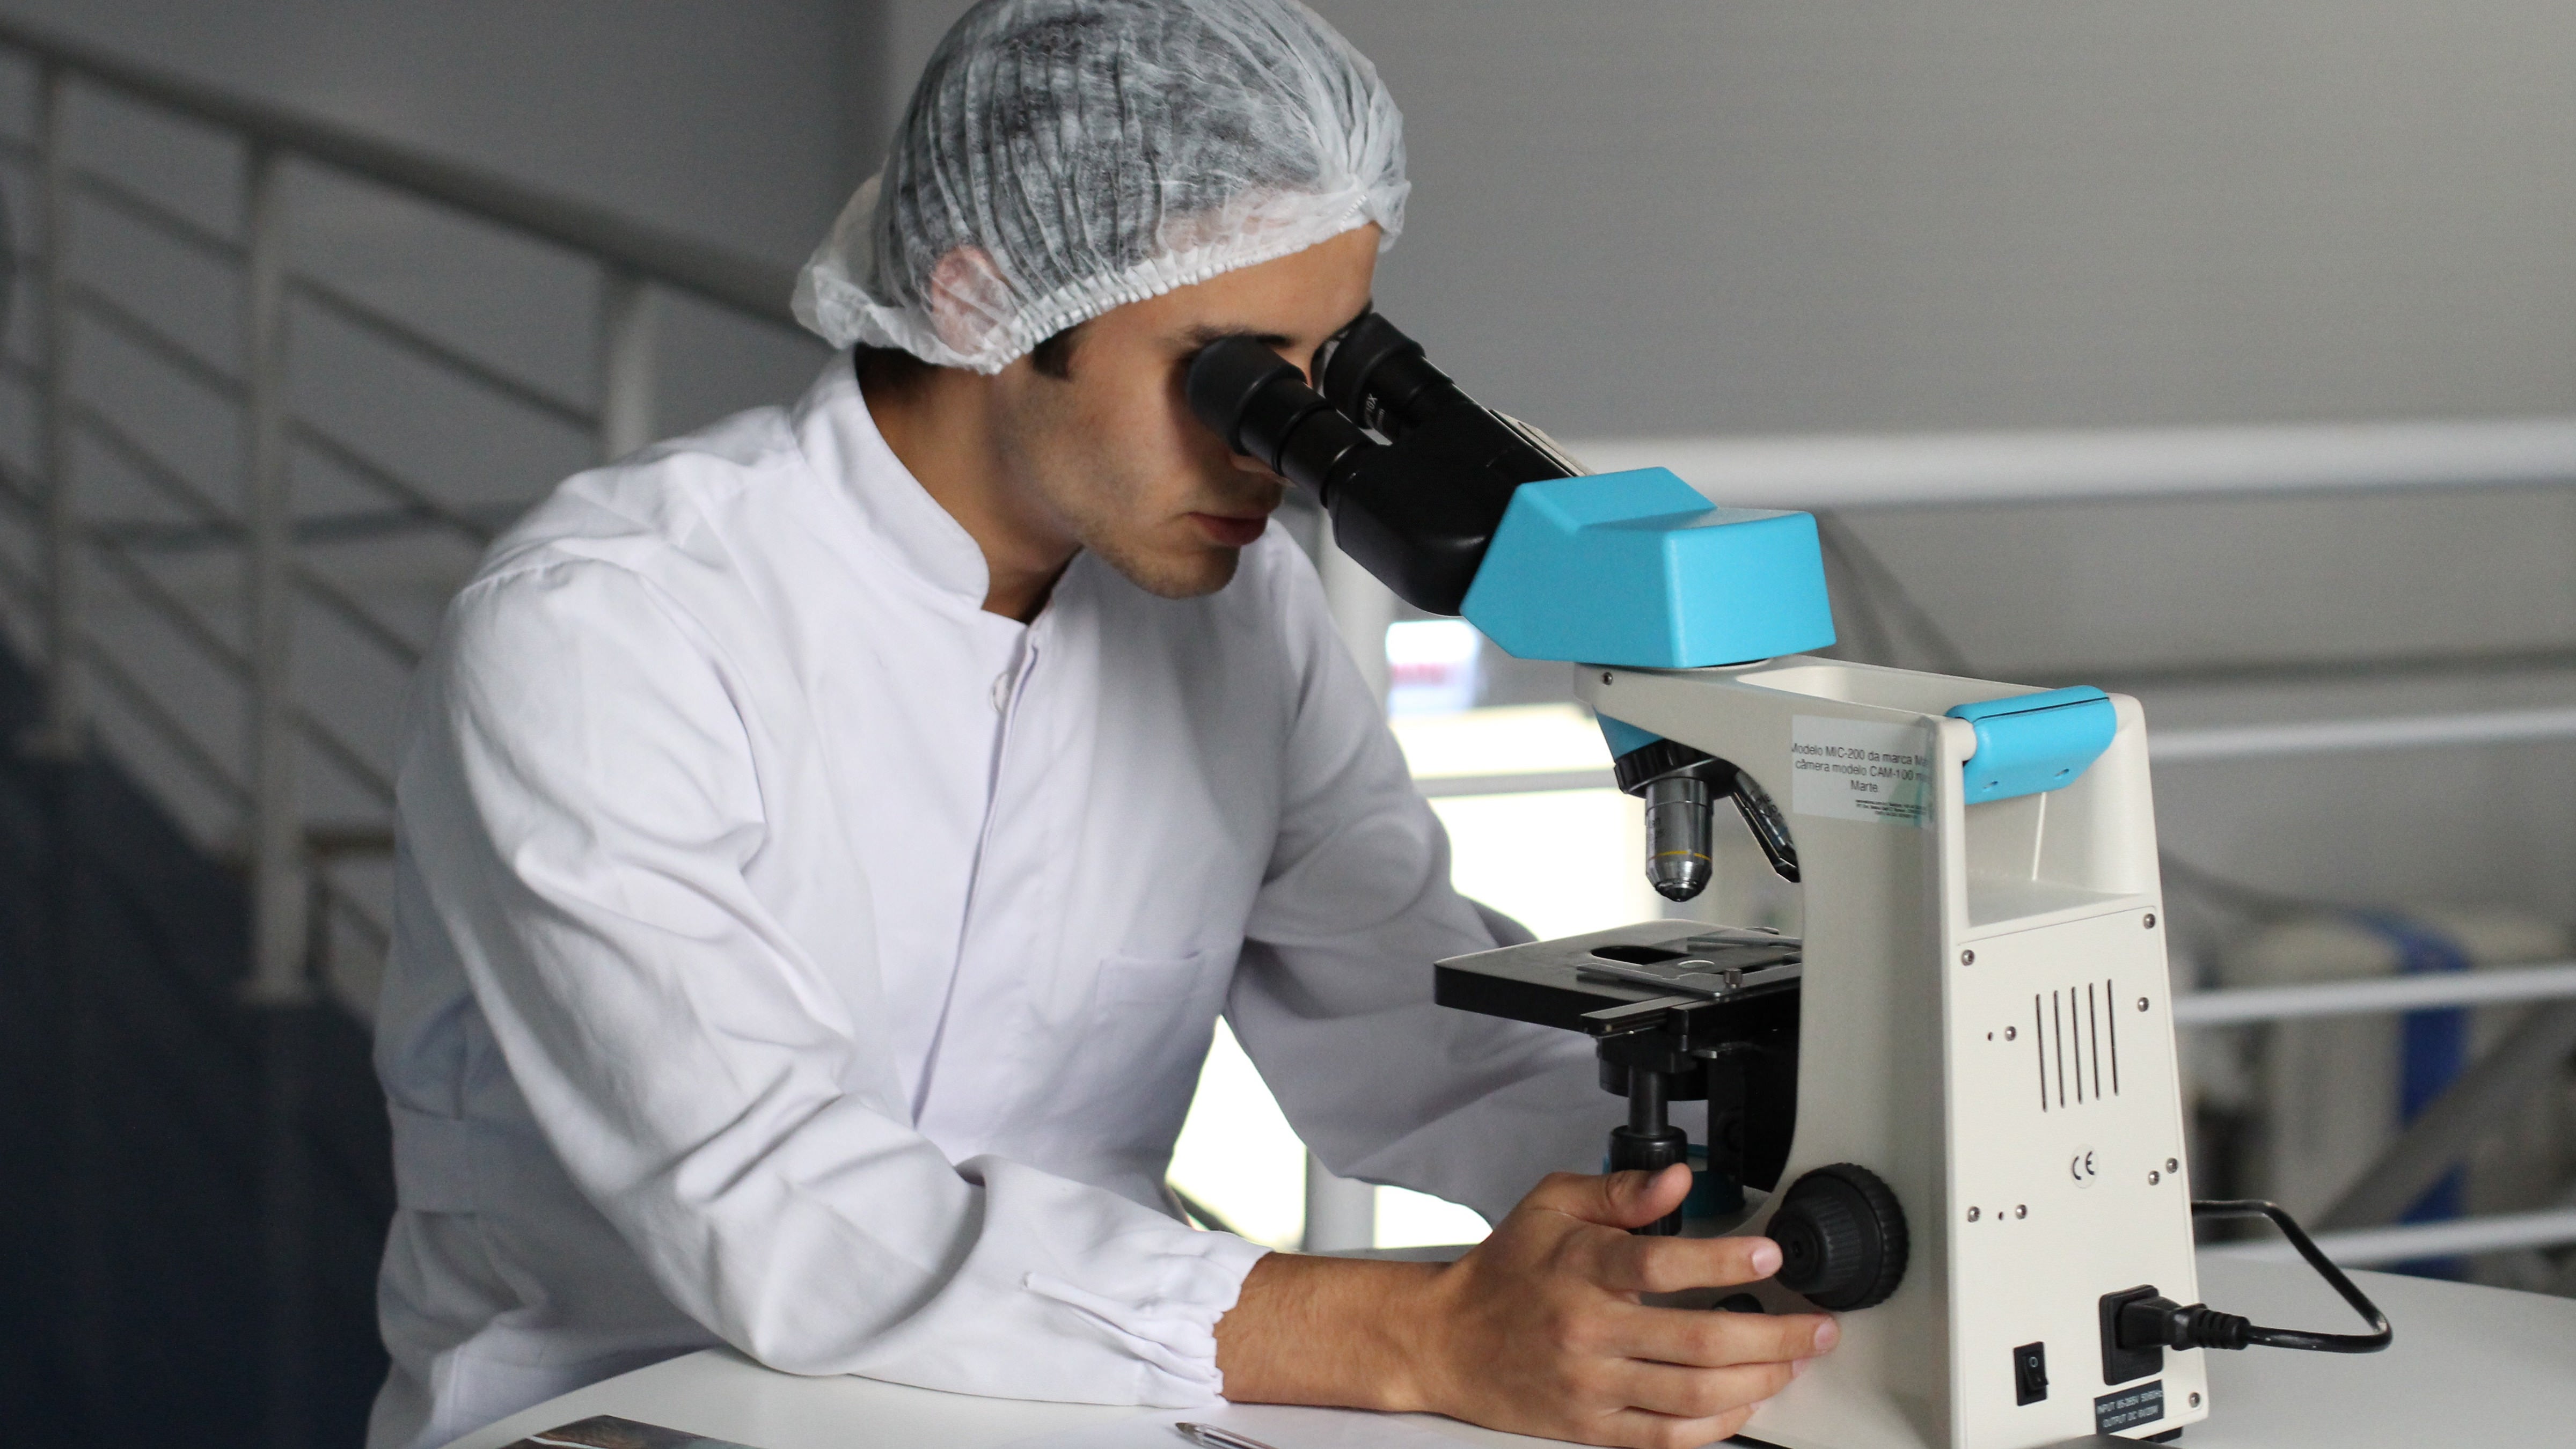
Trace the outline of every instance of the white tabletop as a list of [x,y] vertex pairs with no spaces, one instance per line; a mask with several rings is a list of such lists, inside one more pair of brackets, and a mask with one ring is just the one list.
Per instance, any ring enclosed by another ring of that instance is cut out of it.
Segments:
[[[2193,1449],[2410,1449],[2473,1444],[2480,1449],[2563,1449],[2576,1442],[2576,1300],[2371,1273],[2354,1275],[2392,1318],[2396,1342],[2381,1355],[2343,1356],[2260,1349],[2209,1355],[2213,1416],[2184,1435]],[[727,1350],[710,1350],[667,1361],[563,1396],[460,1440],[452,1449],[496,1449],[532,1433],[596,1415],[613,1415],[764,1449],[878,1449],[883,1446],[983,1449],[1139,1412],[1133,1409],[975,1398],[851,1378],[804,1378],[768,1371]],[[2261,1322],[2341,1331],[2352,1314],[2303,1267],[2210,1256],[2202,1258],[2203,1299]],[[1500,1446],[1544,1442],[1419,1417],[1412,1421],[1455,1442]]]

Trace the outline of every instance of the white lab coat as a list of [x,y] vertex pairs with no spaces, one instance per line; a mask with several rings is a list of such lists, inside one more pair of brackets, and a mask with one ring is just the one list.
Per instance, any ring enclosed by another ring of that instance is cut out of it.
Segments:
[[370,1429],[375,1449],[435,1444],[553,1395],[674,1353],[722,1343],[792,1373],[851,1373],[973,1394],[1186,1406],[1220,1394],[1211,1329],[1264,1249],[1169,1217],[1158,1189],[1221,1009],[1308,1143],[1339,1173],[1427,1190],[1497,1216],[1545,1170],[1593,1165],[1616,1113],[1579,1038],[1433,1007],[1429,962],[1495,939],[1448,881],[1447,843],[1331,627],[1309,562],[1277,529],[1245,552],[1238,578],[1212,597],[1167,602],[1080,556],[1031,626],[981,611],[988,576],[976,544],[909,476],[876,432],[844,354],[795,408],[758,410],[568,482],[497,546],[455,603],[416,691],[399,781],[396,935],[376,1046],[393,1120],[398,1201],[379,1292],[393,1368]]

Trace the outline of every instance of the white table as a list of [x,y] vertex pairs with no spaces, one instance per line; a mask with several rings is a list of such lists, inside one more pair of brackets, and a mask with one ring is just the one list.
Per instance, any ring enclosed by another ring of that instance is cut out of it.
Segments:
[[[2214,1416],[2183,1435],[2191,1449],[2563,1449],[2576,1444],[2576,1301],[2369,1272],[2355,1275],[2396,1325],[2395,1343],[2381,1355],[2342,1356],[2259,1349],[2209,1355]],[[766,1449],[982,1449],[1141,1411],[1132,1409],[974,1398],[850,1378],[802,1378],[768,1371],[727,1350],[687,1355],[576,1391],[459,1440],[451,1449],[496,1449],[530,1433],[606,1413]],[[2341,1331],[2354,1326],[2350,1312],[2304,1267],[2203,1256],[2201,1286],[2204,1300],[2264,1323]],[[1427,1417],[1415,1421],[1461,1443],[1530,1446],[1541,1442]]]

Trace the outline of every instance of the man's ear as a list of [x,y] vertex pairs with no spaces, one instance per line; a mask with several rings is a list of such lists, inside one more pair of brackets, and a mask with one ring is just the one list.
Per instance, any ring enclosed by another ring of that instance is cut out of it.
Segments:
[[942,341],[961,355],[973,356],[984,348],[991,337],[1010,323],[1010,287],[991,257],[980,247],[965,245],[951,250],[938,261],[931,276],[929,305],[931,320]]

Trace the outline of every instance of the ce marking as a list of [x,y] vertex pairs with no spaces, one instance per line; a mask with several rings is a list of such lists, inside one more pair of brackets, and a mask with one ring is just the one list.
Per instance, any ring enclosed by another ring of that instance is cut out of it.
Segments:
[[2079,1147],[2071,1157],[2069,1171],[2075,1185],[2081,1188],[2090,1187],[2098,1177],[2095,1150],[2089,1147]]

